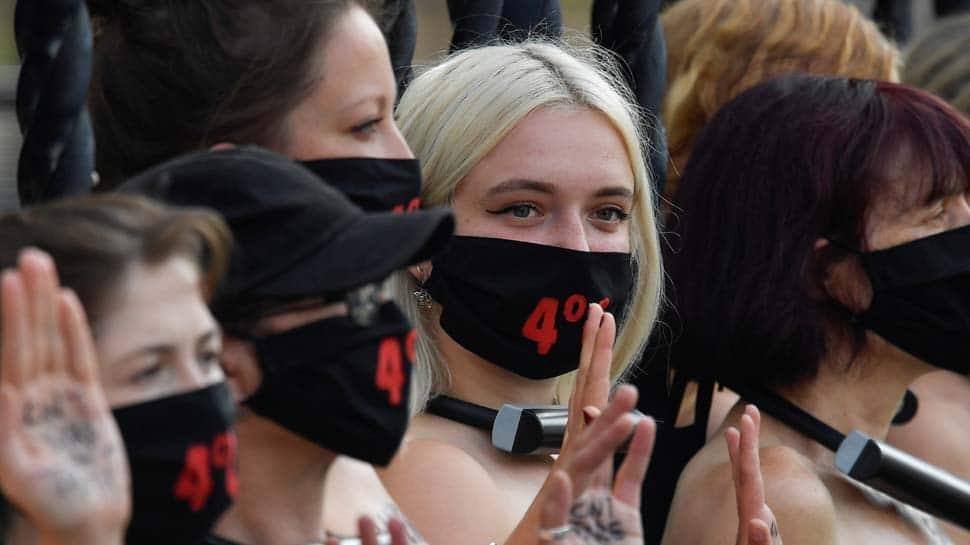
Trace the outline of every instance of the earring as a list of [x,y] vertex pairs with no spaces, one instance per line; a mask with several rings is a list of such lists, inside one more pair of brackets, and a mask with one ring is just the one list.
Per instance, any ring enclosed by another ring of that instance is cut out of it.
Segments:
[[418,308],[423,312],[427,312],[431,310],[433,300],[431,296],[426,289],[421,288],[414,291],[412,295],[416,298]]
[[[420,287],[411,294],[415,297],[418,307],[421,311],[426,312],[431,311],[433,299],[426,289]],[[427,279],[424,273],[423,267],[419,265],[416,268],[421,284],[425,283]]]

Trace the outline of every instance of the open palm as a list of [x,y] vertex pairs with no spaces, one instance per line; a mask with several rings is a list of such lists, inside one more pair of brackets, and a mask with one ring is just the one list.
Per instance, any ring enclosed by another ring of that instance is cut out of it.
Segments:
[[0,488],[9,500],[14,502],[43,535],[61,542],[121,542],[130,512],[130,485],[124,445],[96,377],[96,359],[89,329],[81,306],[74,294],[59,288],[51,259],[39,251],[25,251],[17,271],[5,271],[2,283],[2,347],[0,354]]

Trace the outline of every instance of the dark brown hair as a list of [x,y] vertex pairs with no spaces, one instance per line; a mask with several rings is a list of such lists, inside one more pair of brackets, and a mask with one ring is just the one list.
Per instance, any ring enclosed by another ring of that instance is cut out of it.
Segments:
[[35,247],[48,253],[53,259],[62,285],[75,291],[86,311],[92,327],[96,329],[112,290],[133,263],[157,264],[176,256],[186,257],[197,263],[203,275],[203,291],[207,297],[212,294],[227,269],[231,247],[231,233],[223,221],[214,212],[166,207],[142,197],[115,195],[111,194],[64,200],[0,216],[0,269],[15,267],[21,251],[28,247]]
[[278,149],[285,142],[287,114],[301,102],[323,75],[316,68],[319,46],[325,42],[336,19],[353,5],[369,8],[368,2],[347,0],[88,0],[95,28],[94,68],[89,104],[97,145],[97,166],[101,179],[100,189],[113,189],[128,177],[185,152],[203,149],[220,142],[260,145]]

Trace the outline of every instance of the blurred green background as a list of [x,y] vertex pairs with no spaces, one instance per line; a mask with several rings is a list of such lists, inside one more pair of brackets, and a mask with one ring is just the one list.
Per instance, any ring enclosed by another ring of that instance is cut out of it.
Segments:
[[13,64],[17,63],[17,57],[13,35],[13,17],[15,0],[2,0],[0,3],[0,64]]

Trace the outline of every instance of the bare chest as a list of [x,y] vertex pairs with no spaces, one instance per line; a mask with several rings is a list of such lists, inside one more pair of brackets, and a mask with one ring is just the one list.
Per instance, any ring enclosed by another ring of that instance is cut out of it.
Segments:
[[937,524],[928,516],[902,505],[876,493],[872,493],[854,484],[849,483],[839,478],[830,478],[826,483],[837,506],[837,532],[840,544],[876,543],[887,545],[951,545],[948,539]]

